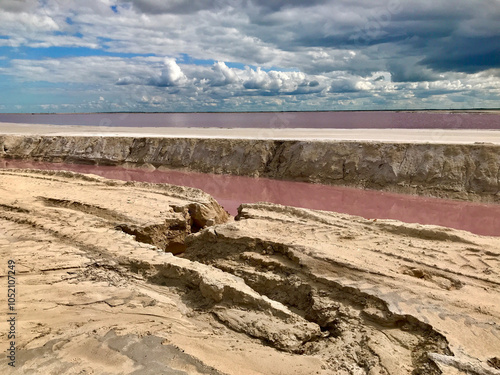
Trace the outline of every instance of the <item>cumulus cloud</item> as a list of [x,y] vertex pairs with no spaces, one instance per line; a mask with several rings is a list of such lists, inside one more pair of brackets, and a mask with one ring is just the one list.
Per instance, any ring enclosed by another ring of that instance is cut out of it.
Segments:
[[[14,77],[15,82],[54,82],[68,90],[69,84],[81,85],[88,90],[100,86],[116,99],[99,94],[94,105],[113,104],[123,109],[140,107],[157,108],[173,104],[180,108],[208,107],[249,109],[260,105],[328,109],[350,106],[388,106],[435,105],[452,106],[469,102],[467,96],[484,107],[498,99],[500,52],[498,42],[500,35],[500,8],[495,0],[455,0],[452,7],[444,0],[369,0],[235,0],[172,0],[77,0],[69,2],[58,0],[5,0],[0,3],[0,45],[8,49],[0,68],[0,74]],[[47,48],[71,47],[75,57],[47,58],[42,52]]]
[[[442,106],[473,104],[469,98],[489,94],[483,103],[496,103],[499,94],[500,80],[495,71],[474,74],[452,73],[431,82],[392,82],[390,71],[379,71],[365,77],[338,72],[325,75],[310,75],[298,72],[282,72],[248,68],[243,69],[231,68],[221,62],[208,66],[180,64],[154,57],[119,58],[115,57],[83,57],[60,60],[50,59],[42,61],[24,60],[15,60],[13,69],[0,68],[0,74],[10,74],[24,82],[43,81],[55,84],[71,80],[75,94],[95,92],[96,98],[88,101],[88,107],[78,107],[79,110],[124,110],[185,110],[203,110],[208,108],[222,110],[254,110],[264,108],[278,110],[292,109],[296,110],[331,109],[370,109],[382,105],[386,108],[409,108],[417,106],[436,108]],[[152,77],[165,80],[164,84],[150,85]],[[23,91],[29,91],[29,85],[25,84]],[[71,106],[58,108],[67,111]],[[225,81],[224,72],[229,79]]]
[[[463,71],[472,73],[498,66],[499,52],[497,47],[500,30],[497,21],[500,17],[498,2],[490,0],[457,0],[452,8],[446,0],[425,1],[396,0],[392,1],[372,0],[341,1],[325,0],[306,1],[221,0],[193,1],[125,0],[114,3],[108,0],[76,0],[72,2],[49,0],[40,3],[32,0],[20,1],[11,0],[0,3],[0,33],[17,40],[17,45],[34,45],[36,39],[37,46],[62,45],[77,45],[78,39],[68,40],[62,36],[54,38],[54,32],[73,32],[82,34],[82,46],[104,47],[117,52],[150,53],[161,55],[167,50],[177,53],[186,53],[195,57],[238,62],[269,67],[297,68],[302,71],[319,73],[342,69],[359,73],[386,68],[387,62],[401,56],[414,56],[419,58],[419,65],[437,71]],[[323,50],[330,58],[318,58],[311,67],[306,55],[315,49]],[[347,63],[340,55],[346,55],[347,51],[355,51],[357,55]],[[395,65],[394,76],[412,76],[398,71]],[[380,56],[379,48],[383,48],[384,56]],[[110,7],[116,6],[117,15]],[[113,42],[103,40],[102,35]],[[67,24],[68,17],[73,24]]]
[[223,86],[235,83],[240,80],[234,69],[228,68],[224,62],[215,62],[213,67],[213,71],[217,74],[211,81],[211,86]]
[[286,72],[274,71],[266,72],[259,68],[255,70],[247,68],[246,73],[247,77],[243,83],[243,88],[255,90],[264,90],[272,92],[288,92],[286,93],[295,92],[301,86],[307,86],[308,82],[304,73],[298,72]]
[[150,85],[161,87],[179,86],[184,84],[187,82],[187,78],[179,66],[174,59],[170,58],[166,59],[165,58],[164,67],[162,70],[160,75],[152,78],[149,82]]

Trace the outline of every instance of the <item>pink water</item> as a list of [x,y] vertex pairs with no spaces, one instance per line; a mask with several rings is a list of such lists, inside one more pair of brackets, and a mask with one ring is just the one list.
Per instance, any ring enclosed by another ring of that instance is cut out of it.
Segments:
[[0,114],[0,122],[28,123],[41,124],[70,125],[145,127],[210,127],[233,128],[344,128],[348,129],[361,128],[457,129],[500,129],[500,112],[486,112],[482,113],[474,112],[408,112],[386,111],[343,111],[339,112],[295,112],[239,113],[109,113],[79,114]]
[[500,236],[500,205],[475,203],[398,194],[325,185],[257,178],[176,171],[147,171],[135,169],[125,169],[117,167],[53,163],[29,162],[0,159],[0,168],[32,168],[48,170],[67,170],[83,173],[90,173],[113,179],[159,183],[167,183],[200,188],[213,196],[230,214],[235,215],[240,204],[264,201],[299,207],[332,211],[360,216],[370,219],[395,219],[411,223],[432,224],[461,229],[483,235]]

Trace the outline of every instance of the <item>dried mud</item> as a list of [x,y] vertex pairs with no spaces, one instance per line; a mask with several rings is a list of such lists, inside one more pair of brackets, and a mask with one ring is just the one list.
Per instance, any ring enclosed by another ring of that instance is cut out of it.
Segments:
[[[19,292],[17,309],[19,314],[17,368],[9,373],[192,374],[499,374],[500,342],[500,239],[441,227],[409,224],[388,220],[368,220],[357,217],[263,203],[240,206],[238,217],[232,219],[212,197],[196,189],[175,186],[111,180],[77,173],[25,170],[0,170],[0,251],[3,259],[16,259]],[[6,322],[1,323],[0,338],[5,343]],[[5,358],[0,358],[0,367],[8,369]]]

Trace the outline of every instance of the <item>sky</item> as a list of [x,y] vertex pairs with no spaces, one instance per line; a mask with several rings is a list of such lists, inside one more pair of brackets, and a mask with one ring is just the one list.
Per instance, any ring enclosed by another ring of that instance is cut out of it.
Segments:
[[0,0],[0,112],[167,112],[362,110],[500,108],[500,0],[195,0]]

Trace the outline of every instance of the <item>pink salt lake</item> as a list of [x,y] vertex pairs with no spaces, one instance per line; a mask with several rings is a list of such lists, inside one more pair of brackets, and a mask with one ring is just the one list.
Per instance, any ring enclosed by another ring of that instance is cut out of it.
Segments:
[[49,170],[68,170],[81,173],[90,173],[113,179],[129,181],[142,181],[156,183],[166,183],[193,187],[201,189],[212,195],[232,215],[237,214],[237,207],[242,203],[250,203],[263,201],[299,207],[339,212],[359,216],[370,219],[394,219],[410,223],[433,224],[465,230],[481,235],[500,236],[500,205],[476,203],[406,195],[325,185],[238,176],[220,175],[168,170],[160,170],[148,171],[136,169],[124,169],[119,167],[33,162],[14,160],[0,160],[0,168],[29,168]]

